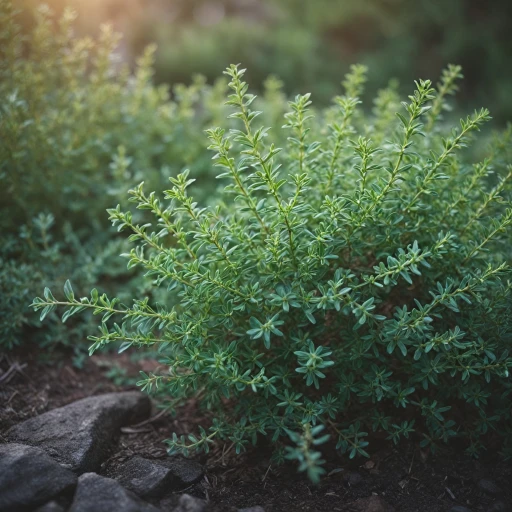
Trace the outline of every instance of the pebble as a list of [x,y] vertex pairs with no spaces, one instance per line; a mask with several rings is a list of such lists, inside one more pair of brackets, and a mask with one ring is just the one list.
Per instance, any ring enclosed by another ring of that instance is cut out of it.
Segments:
[[94,473],[85,473],[79,477],[75,496],[69,512],[161,512],[157,508],[145,502],[133,493],[123,488],[119,483],[112,479],[100,476]]
[[479,489],[490,495],[498,495],[502,493],[503,492],[501,488],[493,481],[489,479],[480,479],[477,484]]
[[165,460],[150,460],[139,456],[135,456],[120,466],[110,475],[125,487],[139,496],[144,497],[162,498],[168,494],[176,491],[197,482],[202,478],[204,471],[202,466],[196,462],[190,460],[179,458],[169,458]]
[[206,509],[206,501],[194,497],[187,494],[181,495],[179,500],[178,505],[172,512],[204,512]]
[[364,498],[360,499],[350,504],[348,509],[352,512],[395,512],[395,509],[381,498],[380,496],[370,496],[372,497]]
[[361,484],[363,480],[363,478],[361,474],[357,472],[351,472],[348,476],[347,480],[348,484],[352,487],[355,487]]

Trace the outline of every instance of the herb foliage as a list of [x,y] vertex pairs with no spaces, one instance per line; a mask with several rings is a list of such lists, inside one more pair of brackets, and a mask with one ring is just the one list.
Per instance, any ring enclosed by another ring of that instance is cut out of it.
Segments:
[[360,108],[367,69],[355,65],[344,82],[344,91],[325,112],[313,112],[309,94],[291,100],[283,128],[288,137],[282,149],[272,142],[273,133],[259,123],[261,118],[240,67],[232,65],[225,72],[230,81],[228,102],[234,129],[212,128],[207,131],[214,163],[226,188],[213,206],[201,206],[188,191],[194,180],[189,170],[172,177],[162,197],[138,184],[129,194],[136,208],[152,213],[152,222],[137,223],[135,214],[120,207],[109,209],[111,223],[129,234],[128,267],[142,269],[154,286],[167,291],[162,302],[153,303],[141,294],[128,303],[92,290],[90,297],[76,297],[69,280],[64,287],[65,298],[57,299],[48,288],[32,304],[43,318],[57,308],[65,308],[63,320],[86,309],[98,316],[99,332],[91,338],[91,352],[118,341],[122,349],[156,345],[169,371],[143,376],[139,386],[148,391],[160,390],[175,408],[195,396],[212,414],[212,424],[186,436],[174,435],[169,441],[169,453],[207,451],[216,440],[231,442],[239,454],[264,435],[276,443],[276,460],[293,459],[316,482],[323,472],[319,445],[330,439],[348,456],[368,456],[370,432],[383,432],[393,444],[412,435],[432,450],[455,437],[464,440],[469,453],[480,454],[491,434],[503,437],[503,454],[510,453],[511,428],[509,347],[512,337],[510,251],[510,182],[512,167],[503,162],[511,132],[498,136],[483,161],[467,164],[463,151],[490,116],[486,109],[476,111],[449,130],[442,118],[461,75],[459,66],[449,66],[436,87],[428,80],[418,80],[412,94],[400,104],[395,87],[380,92],[369,116]]

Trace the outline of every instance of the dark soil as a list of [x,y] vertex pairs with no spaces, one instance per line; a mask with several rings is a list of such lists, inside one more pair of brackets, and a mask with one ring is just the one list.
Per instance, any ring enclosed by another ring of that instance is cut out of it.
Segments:
[[[448,512],[454,505],[464,505],[474,512],[503,511],[512,510],[512,463],[501,461],[496,453],[489,453],[480,460],[474,460],[453,448],[434,455],[421,450],[415,440],[394,448],[386,443],[374,440],[370,459],[349,460],[328,447],[325,452],[327,475],[318,486],[314,486],[291,465],[276,467],[270,463],[271,448],[263,444],[241,456],[235,456],[229,445],[219,447],[200,461],[206,466],[206,475],[201,483],[183,491],[209,500],[211,511],[233,511],[239,508],[260,505],[268,512],[285,511],[344,511],[359,510],[350,505],[360,498],[379,495],[398,512]],[[13,425],[30,417],[90,395],[134,388],[140,369],[147,372],[156,369],[153,360],[132,361],[127,353],[97,355],[87,359],[82,369],[73,368],[71,356],[64,354],[50,365],[41,362],[41,354],[33,350],[22,349],[0,356],[0,442],[4,441],[3,434]],[[185,433],[196,430],[197,407],[192,403],[174,418],[155,409],[152,420],[123,430],[117,451],[104,465],[102,472],[107,475],[120,463],[136,454],[150,458],[164,458],[166,454],[164,441],[174,432]],[[478,486],[481,479],[490,480],[502,489],[502,494],[491,495]]]

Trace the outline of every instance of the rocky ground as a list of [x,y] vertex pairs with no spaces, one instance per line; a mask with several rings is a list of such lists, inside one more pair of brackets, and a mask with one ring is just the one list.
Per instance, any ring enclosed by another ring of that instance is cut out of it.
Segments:
[[192,432],[199,413],[193,403],[174,418],[159,411],[146,395],[139,393],[133,385],[139,370],[151,371],[155,364],[149,361],[132,362],[127,354],[96,356],[87,360],[83,369],[74,368],[68,355],[59,358],[50,365],[41,362],[41,354],[21,352],[0,356],[0,511],[79,512],[224,512],[329,511],[356,512],[512,512],[512,466],[495,456],[494,447],[485,459],[478,461],[466,457],[456,449],[435,455],[420,450],[415,442],[394,449],[387,443],[374,439],[370,460],[349,461],[332,450],[326,452],[328,474],[318,486],[313,486],[291,466],[275,467],[270,463],[271,447],[264,444],[240,457],[235,457],[229,445],[213,450],[207,458],[192,460],[166,456],[164,440],[174,432],[183,433]]

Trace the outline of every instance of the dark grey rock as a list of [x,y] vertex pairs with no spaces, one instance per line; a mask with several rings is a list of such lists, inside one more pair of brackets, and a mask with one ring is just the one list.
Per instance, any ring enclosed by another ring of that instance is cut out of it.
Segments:
[[498,495],[502,493],[502,489],[493,481],[488,479],[483,478],[485,479],[480,479],[477,484],[479,489],[490,495]]
[[133,493],[123,488],[119,483],[112,479],[100,476],[94,473],[85,473],[79,477],[74,499],[69,512],[160,512],[157,508],[145,502]]
[[449,512],[472,512],[471,509],[468,508],[464,506],[458,505],[456,505],[449,510]]
[[39,415],[13,427],[7,434],[9,440],[40,447],[59,463],[79,474],[90,471],[97,471],[102,463],[109,455],[121,427],[142,421],[149,416],[151,407],[149,397],[139,392],[122,392],[89,397]]
[[242,509],[238,509],[238,512],[265,512],[265,510],[260,506],[253,506],[255,507],[251,507]]
[[179,482],[184,485],[191,485],[199,481],[204,476],[204,469],[202,465],[194,461],[177,457],[170,457],[158,461],[159,464],[169,469],[176,479]]
[[172,512],[204,512],[206,509],[206,502],[203,500],[194,497],[187,494],[183,494],[179,499],[177,507]]
[[77,478],[75,474],[59,465],[42,450],[38,448],[19,444],[13,443],[0,445],[0,510],[4,512],[12,512],[32,509],[49,501],[59,495],[73,492],[77,482]]
[[67,509],[68,508],[56,501],[52,501],[40,507],[34,512],[66,512]]
[[115,470],[112,476],[126,488],[132,491],[142,497],[160,498],[171,492],[181,489],[198,481],[203,477],[203,469],[201,465],[193,461],[185,459],[172,459],[160,461],[153,460],[149,460],[139,456],[135,456]]

